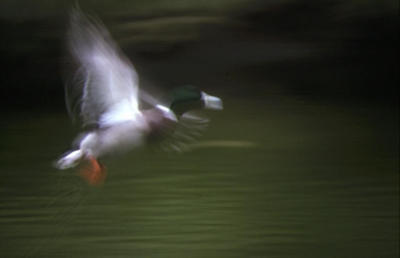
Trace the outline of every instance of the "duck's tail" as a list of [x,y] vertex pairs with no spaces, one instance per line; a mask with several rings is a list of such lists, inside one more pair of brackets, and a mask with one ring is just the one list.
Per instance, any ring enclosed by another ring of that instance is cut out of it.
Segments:
[[59,169],[66,169],[74,167],[78,165],[81,160],[84,156],[83,151],[79,149],[68,153],[64,155],[58,160],[55,162],[54,166]]

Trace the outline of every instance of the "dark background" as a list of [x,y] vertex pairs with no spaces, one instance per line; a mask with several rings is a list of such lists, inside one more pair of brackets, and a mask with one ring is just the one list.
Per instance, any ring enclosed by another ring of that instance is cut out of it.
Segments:
[[158,94],[183,84],[193,84],[224,101],[224,110],[220,112],[204,111],[211,121],[201,138],[182,153],[167,153],[155,148],[139,148],[121,156],[103,160],[108,172],[107,181],[101,187],[91,187],[78,176],[80,168],[59,171],[51,164],[68,149],[81,128],[71,123],[65,108],[63,85],[70,62],[65,45],[65,38],[70,11],[77,1],[36,0],[1,0],[0,5],[0,97],[0,257],[200,257],[238,257],[323,258],[330,257],[399,258],[399,140],[398,77],[398,1],[366,0],[269,0],[194,0],[78,1],[84,13],[100,18],[139,72],[141,88]]
[[[396,1],[341,1],[335,0],[313,1],[298,0],[286,1],[244,1],[151,1],[82,1],[78,4],[86,12],[102,19],[124,51],[132,61],[141,75],[142,86],[151,85],[160,88],[167,88],[187,83],[195,84],[203,88],[222,89],[226,94],[263,96],[279,92],[337,101],[365,101],[381,105],[398,105],[398,7]],[[0,66],[1,104],[3,108],[63,108],[63,69],[69,61],[65,56],[66,50],[64,43],[69,11],[74,4],[68,1],[34,1],[2,1],[0,16]]]

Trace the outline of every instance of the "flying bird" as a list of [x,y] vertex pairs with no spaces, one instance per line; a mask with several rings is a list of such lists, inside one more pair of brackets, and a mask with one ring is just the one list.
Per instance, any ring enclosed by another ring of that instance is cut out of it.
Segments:
[[[105,168],[98,159],[117,152],[122,153],[141,146],[149,142],[149,139],[168,138],[167,142],[172,149],[180,149],[179,139],[183,141],[192,138],[192,134],[208,120],[190,114],[190,110],[206,108],[219,110],[223,108],[221,98],[209,95],[193,86],[186,86],[175,89],[168,104],[163,103],[139,88],[139,79],[134,67],[115,42],[108,31],[101,22],[85,15],[79,9],[74,9],[71,13],[69,30],[67,35],[69,51],[77,67],[70,83],[66,84],[66,96],[67,110],[73,116],[75,112],[81,123],[83,131],[75,141],[76,147],[63,155],[54,165],[59,169],[69,169],[81,164],[87,164],[80,174],[91,184],[98,184],[104,181],[106,174]],[[143,110],[140,105],[141,96],[145,96],[146,101],[152,107]]]

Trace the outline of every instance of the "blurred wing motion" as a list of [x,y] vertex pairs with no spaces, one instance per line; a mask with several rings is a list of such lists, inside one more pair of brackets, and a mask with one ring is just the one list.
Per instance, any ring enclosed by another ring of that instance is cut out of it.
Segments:
[[71,115],[78,113],[82,121],[84,127],[91,126],[102,127],[114,124],[123,121],[135,119],[135,115],[139,113],[138,106],[138,77],[133,66],[129,61],[122,53],[106,29],[100,22],[86,16],[78,10],[73,10],[71,17],[70,28],[68,36],[68,46],[73,58],[77,63],[78,68],[70,83],[66,87],[67,107]]
[[175,129],[169,136],[160,143],[161,149],[165,151],[176,152],[182,152],[190,150],[192,144],[198,141],[198,140],[202,135],[204,130],[208,127],[209,119],[205,117],[197,115],[192,112],[187,112],[180,117]]

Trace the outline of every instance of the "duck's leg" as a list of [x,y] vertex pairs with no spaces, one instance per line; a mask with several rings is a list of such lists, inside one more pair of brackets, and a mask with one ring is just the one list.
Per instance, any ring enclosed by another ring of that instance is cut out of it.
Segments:
[[79,172],[80,176],[86,180],[90,185],[99,185],[103,183],[105,181],[106,177],[106,169],[104,165],[100,164],[98,160],[92,156],[87,156],[88,164],[82,168]]

